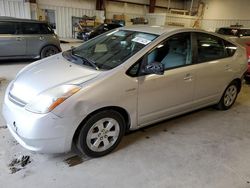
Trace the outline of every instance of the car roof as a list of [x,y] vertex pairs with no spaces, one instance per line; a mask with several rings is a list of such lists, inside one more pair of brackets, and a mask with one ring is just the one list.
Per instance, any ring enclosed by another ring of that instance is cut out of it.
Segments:
[[41,21],[28,19],[21,18],[17,18],[4,16],[0,16],[0,21],[16,22],[23,22],[38,23],[47,23],[45,21]]
[[188,31],[192,30],[197,31],[203,31],[203,30],[191,28],[178,27],[172,26],[164,26],[148,25],[134,25],[130,26],[126,26],[121,29],[128,30],[137,31],[142,32],[154,34],[159,35],[163,35],[161,34],[177,31]]

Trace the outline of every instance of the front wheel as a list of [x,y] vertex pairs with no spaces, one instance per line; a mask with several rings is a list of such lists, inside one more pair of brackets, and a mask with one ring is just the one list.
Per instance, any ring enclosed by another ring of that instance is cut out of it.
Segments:
[[41,58],[44,58],[57,54],[59,51],[55,46],[45,46],[41,51]]
[[105,155],[113,151],[117,146],[121,140],[125,132],[125,123],[124,119],[121,114],[115,111],[111,110],[105,110],[107,111],[102,111],[97,113],[90,117],[87,121],[83,126],[78,137],[77,146],[78,150],[83,152],[85,154],[90,157],[100,157]]
[[239,91],[237,82],[233,82],[235,81],[231,82],[224,92],[222,97],[216,107],[220,110],[228,110],[234,103],[235,102]]

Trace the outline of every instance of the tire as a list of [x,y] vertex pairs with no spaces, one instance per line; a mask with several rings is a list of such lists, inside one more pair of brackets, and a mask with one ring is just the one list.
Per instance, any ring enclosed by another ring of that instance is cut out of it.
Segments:
[[54,46],[48,45],[50,46],[45,46],[41,51],[41,59],[44,58],[49,57],[49,56],[57,54],[59,52],[58,48],[57,48]]
[[250,84],[250,78],[248,77],[246,77],[244,78],[247,84]]
[[100,157],[105,155],[113,151],[117,146],[120,142],[125,132],[125,122],[123,116],[119,113],[113,110],[102,111],[97,113],[90,117],[82,127],[79,134],[76,145],[78,150],[83,153],[90,157]]
[[239,92],[239,88],[237,82],[233,81],[234,82],[231,82],[225,90],[219,102],[216,106],[217,109],[222,110],[227,110],[235,103],[237,96]]

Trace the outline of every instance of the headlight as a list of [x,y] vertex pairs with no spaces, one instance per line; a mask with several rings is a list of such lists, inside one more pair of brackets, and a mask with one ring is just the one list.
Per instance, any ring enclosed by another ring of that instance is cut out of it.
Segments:
[[47,113],[51,111],[63,102],[68,98],[77,92],[81,89],[81,87],[74,85],[62,85],[51,89],[50,89],[38,95],[28,104],[25,107],[26,110],[36,113],[41,113],[39,114]]

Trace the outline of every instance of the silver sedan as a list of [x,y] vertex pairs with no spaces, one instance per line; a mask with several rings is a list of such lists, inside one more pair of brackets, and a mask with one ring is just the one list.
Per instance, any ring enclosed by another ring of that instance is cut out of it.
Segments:
[[247,68],[247,60],[244,48],[233,42],[208,32],[193,29],[147,26],[132,26],[117,29],[101,35],[89,41],[78,47],[33,63],[22,69],[7,88],[2,111],[10,131],[19,143],[27,149],[44,153],[54,153],[67,152],[74,146],[81,152],[92,157],[99,157],[109,153],[118,145],[126,131],[140,128],[156,122],[210,105],[215,105],[218,109],[227,110],[233,105],[241,88],[241,80]]

